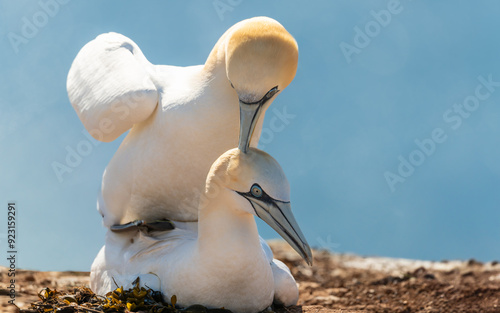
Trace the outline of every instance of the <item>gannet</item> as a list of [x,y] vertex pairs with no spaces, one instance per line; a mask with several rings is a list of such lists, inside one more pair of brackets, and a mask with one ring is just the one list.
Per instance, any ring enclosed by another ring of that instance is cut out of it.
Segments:
[[254,216],[259,217],[277,231],[309,264],[313,261],[311,251],[291,211],[289,184],[278,162],[268,154],[255,148],[248,148],[246,153],[237,148],[225,152],[212,166],[206,179],[206,187],[199,203],[198,223],[175,222],[176,226],[174,230],[148,233],[135,229],[125,232],[113,232],[108,230],[106,242],[93,263],[91,271],[91,288],[98,294],[103,295],[119,286],[129,289],[138,276],[141,283],[151,288],[162,291],[167,301],[175,294],[179,306],[200,304],[210,308],[225,308],[235,312],[259,312],[270,306],[274,301],[287,306],[296,304],[298,297],[298,289],[294,279],[287,267],[281,262],[273,259],[271,249],[260,240]]
[[83,124],[93,137],[100,141],[109,142],[130,130],[104,172],[98,208],[106,227],[121,225],[139,220],[150,221],[165,219],[177,221],[196,221],[199,198],[203,193],[206,176],[213,162],[225,151],[233,147],[257,146],[265,113],[277,93],[285,89],[293,79],[297,70],[298,44],[280,23],[268,17],[256,17],[239,22],[226,31],[213,48],[204,65],[182,67],[151,64],[133,40],[116,33],[102,34],[84,46],[75,58],[67,77],[67,89],[70,101]]

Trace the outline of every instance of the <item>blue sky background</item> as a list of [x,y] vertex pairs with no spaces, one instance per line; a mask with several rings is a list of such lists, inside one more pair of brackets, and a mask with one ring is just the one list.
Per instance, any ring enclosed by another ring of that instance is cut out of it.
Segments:
[[[386,26],[380,26],[371,11],[387,10],[392,1],[250,1],[246,0],[194,1],[66,1],[44,22],[42,4],[50,1],[1,0],[0,8],[0,206],[1,265],[5,265],[7,201],[16,201],[18,210],[18,267],[41,270],[87,270],[104,241],[104,232],[95,204],[103,171],[124,137],[110,143],[93,143],[92,152],[60,182],[52,168],[52,162],[64,163],[68,147],[74,150],[81,141],[88,141],[83,127],[68,101],[65,85],[67,73],[79,49],[102,32],[116,31],[133,39],[152,63],[185,66],[203,63],[215,43],[228,27],[243,19],[263,15],[275,18],[297,39],[300,51],[298,71],[294,82],[274,101],[263,127],[268,127],[273,108],[296,115],[284,129],[267,138],[263,148],[281,163],[291,184],[293,210],[310,244],[339,252],[435,260],[475,258],[484,261],[500,259],[500,87],[496,87],[459,125],[443,118],[455,104],[473,100],[480,76],[500,82],[500,1],[416,1],[402,0]],[[435,151],[424,158],[409,177],[390,188],[383,174],[389,171],[398,175],[399,157],[419,159],[415,140],[428,139],[437,127],[447,139],[436,144]],[[374,35],[348,61],[340,46],[342,42],[355,46],[355,27]],[[12,46],[9,36],[22,36],[23,25],[34,18],[40,18],[38,32],[17,46]],[[260,233],[266,238],[278,237],[272,229],[259,222]],[[218,12],[213,3],[227,3],[226,11]]]

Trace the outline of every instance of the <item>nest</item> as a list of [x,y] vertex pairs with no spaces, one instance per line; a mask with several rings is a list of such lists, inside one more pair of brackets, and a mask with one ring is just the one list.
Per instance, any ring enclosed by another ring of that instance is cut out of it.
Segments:
[[124,290],[120,287],[111,292],[107,293],[105,297],[97,295],[88,287],[77,287],[72,289],[70,293],[65,293],[47,288],[42,289],[38,294],[40,300],[31,304],[30,308],[26,310],[21,310],[20,313],[50,313],[54,312],[61,313],[103,313],[101,312],[109,313],[114,312],[118,313],[137,312],[160,313],[230,313],[232,312],[223,308],[217,309],[209,309],[201,305],[193,305],[186,308],[180,308],[176,307],[176,295],[172,296],[169,303],[165,302],[162,293],[145,287],[139,287],[139,282],[137,281],[132,289]]

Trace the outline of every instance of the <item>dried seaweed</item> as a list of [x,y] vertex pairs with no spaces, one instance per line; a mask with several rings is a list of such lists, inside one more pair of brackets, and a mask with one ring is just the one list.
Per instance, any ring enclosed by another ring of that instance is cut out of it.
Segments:
[[162,293],[145,287],[139,287],[139,282],[137,281],[132,289],[124,290],[120,287],[111,292],[107,293],[105,297],[97,295],[86,287],[79,287],[72,289],[70,293],[65,293],[47,288],[42,289],[37,296],[41,299],[31,305],[30,309],[19,311],[22,313],[50,313],[54,312],[61,313],[118,313],[137,312],[160,313],[230,313],[232,312],[223,308],[219,309],[209,309],[200,305],[193,305],[183,309],[176,307],[176,296],[171,296],[170,303],[164,302]]

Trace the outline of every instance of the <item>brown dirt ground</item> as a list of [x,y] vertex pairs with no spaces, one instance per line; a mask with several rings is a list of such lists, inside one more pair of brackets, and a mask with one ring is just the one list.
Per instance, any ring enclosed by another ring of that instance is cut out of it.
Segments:
[[[483,264],[472,260],[435,262],[358,256],[341,254],[332,254],[325,251],[314,251],[314,267],[308,267],[291,248],[281,242],[271,242],[276,258],[283,260],[291,269],[293,274],[300,286],[300,298],[297,306],[280,310],[282,312],[296,313],[359,312],[482,312],[500,312],[500,264],[493,262]],[[37,293],[44,287],[65,291],[72,287],[89,285],[88,272],[42,272],[21,270],[16,273],[17,292],[16,303],[21,309],[28,308],[30,303],[38,300]],[[0,268],[0,312],[16,312],[16,308],[8,304],[8,285],[7,268]]]

